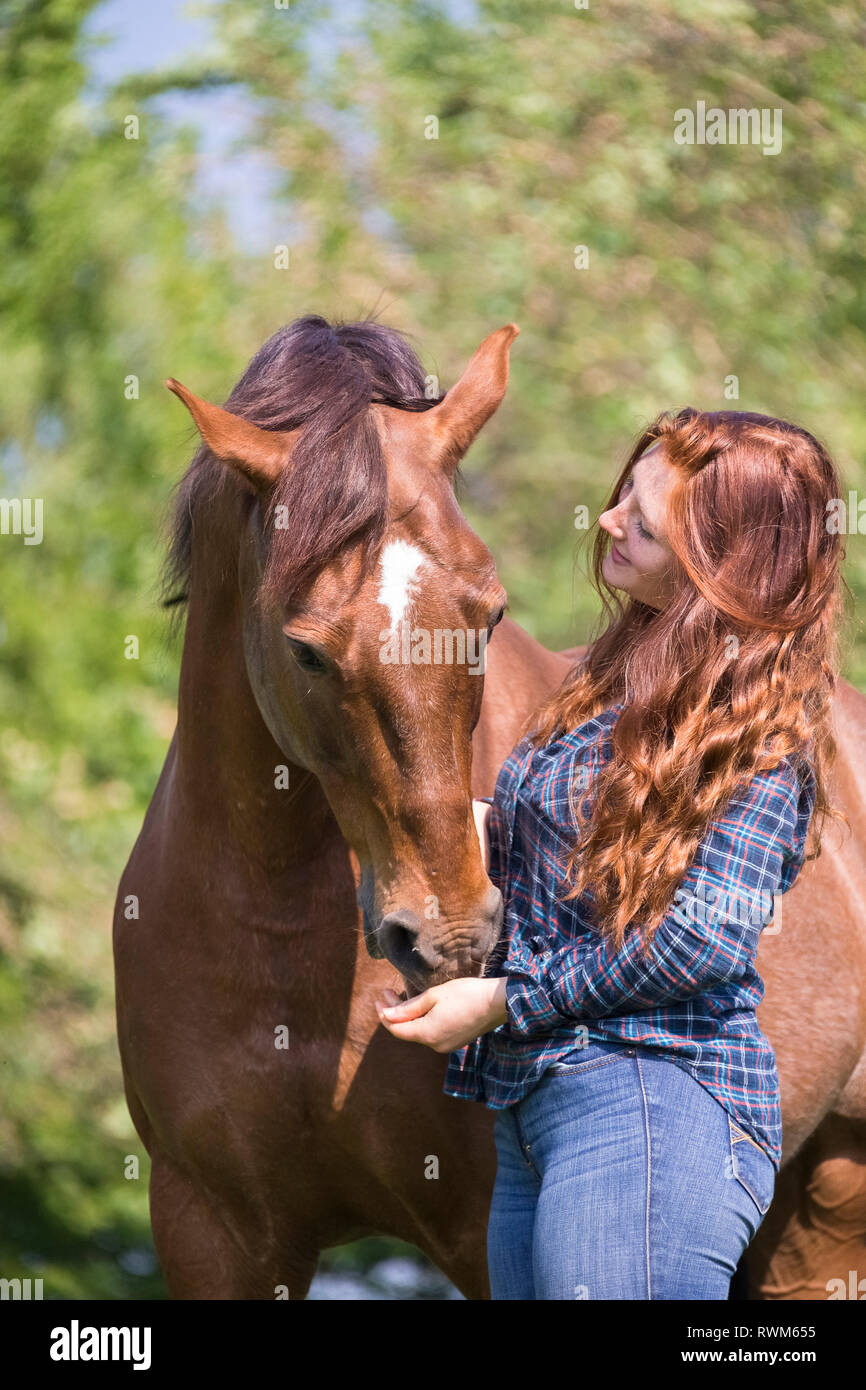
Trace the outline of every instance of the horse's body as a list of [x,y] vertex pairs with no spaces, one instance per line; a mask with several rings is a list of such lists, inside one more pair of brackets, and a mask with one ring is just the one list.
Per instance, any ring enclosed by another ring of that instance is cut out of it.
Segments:
[[[388,1233],[421,1247],[469,1299],[489,1297],[484,1236],[495,1168],[491,1110],[442,1094],[447,1057],[395,1038],[379,1026],[373,998],[407,980],[400,953],[415,916],[394,903],[421,901],[413,885],[424,870],[443,902],[439,937],[416,936],[435,979],[482,970],[494,911],[479,879],[468,795],[453,797],[453,893],[466,903],[485,950],[469,956],[470,937],[433,844],[401,880],[409,849],[370,852],[377,880],[397,884],[374,901],[361,880],[369,868],[346,840],[372,845],[308,755],[286,756],[293,739],[256,685],[266,654],[249,636],[251,541],[250,493],[229,478],[198,505],[176,730],[159,783],[120,886],[115,921],[118,1032],[129,1110],[152,1160],[151,1211],[155,1245],[172,1296],[182,1298],[304,1298],[322,1249],[373,1233]],[[760,963],[767,987],[760,1019],[776,1050],[782,1081],[785,1162],[773,1207],[747,1257],[751,1297],[825,1298],[827,1281],[863,1267],[866,1224],[866,938],[860,902],[866,871],[862,835],[839,846],[837,833],[784,901],[783,931],[762,941]],[[487,796],[527,717],[564,677],[578,653],[552,654],[507,619],[489,648],[482,706],[472,736],[471,793]],[[843,682],[837,698],[836,801],[858,831],[866,824],[866,701]],[[207,422],[203,434],[221,459],[231,454]],[[474,694],[453,694],[455,723]],[[366,943],[384,944],[394,962],[370,955]],[[391,931],[370,930],[373,911]]]

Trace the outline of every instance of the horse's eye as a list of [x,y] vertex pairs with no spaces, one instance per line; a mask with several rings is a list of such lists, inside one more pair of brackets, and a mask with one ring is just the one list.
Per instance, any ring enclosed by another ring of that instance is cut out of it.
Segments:
[[325,662],[315,649],[307,644],[289,638],[292,653],[296,662],[304,671],[312,673],[321,673],[327,671],[327,666]]
[[488,635],[492,633],[493,629],[497,626],[504,616],[505,608],[504,604],[490,619],[488,623]]

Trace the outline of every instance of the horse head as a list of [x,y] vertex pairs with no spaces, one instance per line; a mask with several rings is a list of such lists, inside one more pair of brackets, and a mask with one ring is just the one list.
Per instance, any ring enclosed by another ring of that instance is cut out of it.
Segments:
[[255,700],[270,733],[288,760],[315,775],[360,866],[359,897],[368,952],[393,963],[412,992],[457,976],[481,974],[502,929],[502,897],[484,872],[472,811],[471,738],[481,710],[486,647],[507,600],[490,552],[468,524],[454,496],[458,463],[506,393],[510,346],[519,331],[512,323],[486,337],[452,390],[427,398],[422,368],[399,334],[374,323],[332,326],[311,315],[275,335],[255,357],[224,408],[207,403],[173,379],[166,383],[187,406],[204,441],[209,467],[227,470],[247,496],[238,560],[245,664]]

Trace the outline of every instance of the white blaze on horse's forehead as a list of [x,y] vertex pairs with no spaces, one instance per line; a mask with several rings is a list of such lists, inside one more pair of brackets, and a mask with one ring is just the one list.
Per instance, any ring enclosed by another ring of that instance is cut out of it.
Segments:
[[406,541],[398,539],[390,542],[384,547],[380,559],[380,585],[378,593],[378,601],[389,609],[391,630],[395,629],[407,613],[417,591],[417,578],[419,570],[427,558],[419,548]]

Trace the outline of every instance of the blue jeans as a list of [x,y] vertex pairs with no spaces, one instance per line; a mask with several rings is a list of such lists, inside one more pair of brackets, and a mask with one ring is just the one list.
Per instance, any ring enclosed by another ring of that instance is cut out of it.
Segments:
[[492,1299],[726,1300],[737,1263],[760,1225],[773,1197],[775,1164],[704,1087],[678,1065],[645,1049],[609,1042],[592,1042],[546,1070],[535,1088],[515,1105],[497,1112],[494,1130],[498,1161],[486,1240]]

